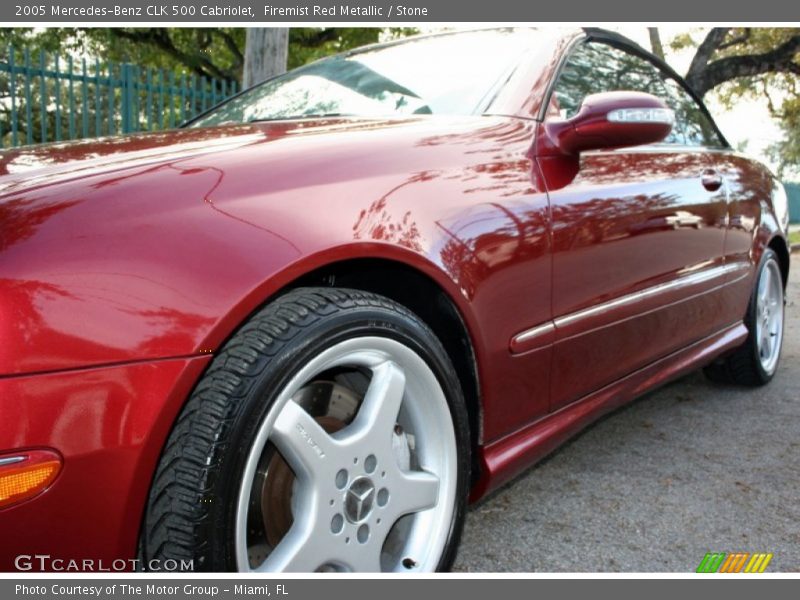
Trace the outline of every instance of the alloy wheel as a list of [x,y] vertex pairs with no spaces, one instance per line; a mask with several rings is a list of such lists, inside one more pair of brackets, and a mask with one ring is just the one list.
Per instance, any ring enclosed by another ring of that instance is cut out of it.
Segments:
[[304,366],[281,391],[263,421],[248,456],[238,500],[236,524],[236,558],[239,571],[432,571],[437,568],[450,533],[456,494],[457,464],[455,433],[446,397],[435,374],[421,357],[402,343],[382,336],[346,340],[319,354]]
[[766,264],[761,273],[758,284],[756,310],[756,336],[758,357],[762,367],[766,373],[771,374],[775,371],[780,353],[783,334],[784,306],[783,287],[781,275],[777,263],[773,260],[769,260]]

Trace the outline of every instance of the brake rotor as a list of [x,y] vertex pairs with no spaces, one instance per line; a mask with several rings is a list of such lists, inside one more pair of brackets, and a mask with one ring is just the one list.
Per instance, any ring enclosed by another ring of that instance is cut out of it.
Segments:
[[[295,476],[292,470],[280,454],[276,452],[268,464],[267,475],[264,480],[261,492],[261,506],[267,540],[271,547],[275,547],[289,530],[293,522],[292,500]],[[343,428],[346,423],[331,417],[323,416],[315,419],[326,432],[333,433]]]

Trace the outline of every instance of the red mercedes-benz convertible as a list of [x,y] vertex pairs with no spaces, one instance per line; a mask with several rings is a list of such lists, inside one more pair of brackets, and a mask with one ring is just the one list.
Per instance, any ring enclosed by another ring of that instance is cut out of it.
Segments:
[[467,503],[495,490],[601,415],[669,380],[702,366],[713,379],[748,385],[766,384],[777,370],[783,331],[784,290],[789,265],[786,192],[766,167],[731,150],[701,102],[669,67],[626,39],[605,31],[502,29],[432,35],[374,46],[316,62],[245,91],[175,131],[23,148],[1,154],[0,174],[0,570],[170,568],[221,571],[429,571],[448,568],[454,559]]

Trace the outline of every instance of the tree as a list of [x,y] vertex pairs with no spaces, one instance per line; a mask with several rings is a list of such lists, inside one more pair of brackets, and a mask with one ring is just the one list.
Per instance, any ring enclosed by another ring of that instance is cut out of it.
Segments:
[[247,88],[286,71],[288,52],[289,32],[288,28],[247,28],[243,80],[243,87]]
[[782,123],[782,128],[784,132],[783,138],[770,146],[767,150],[770,157],[778,166],[778,172],[781,177],[789,178],[800,181],[800,97],[795,97],[784,101],[778,115]]
[[735,80],[748,80],[747,84],[753,83],[754,78],[778,75],[800,76],[800,29],[784,28],[712,28],[698,47],[686,76],[686,80],[699,95],[704,95],[710,90],[725,83]]
[[696,49],[685,78],[698,95],[703,97],[713,90],[723,104],[729,106],[742,97],[764,97],[771,113],[781,124],[785,138],[770,148],[770,153],[779,164],[779,171],[784,174],[794,172],[800,175],[797,166],[800,161],[800,61],[800,28],[746,28],[712,28],[704,33],[699,43],[694,40],[691,32],[676,37],[670,45],[674,51],[692,47]]

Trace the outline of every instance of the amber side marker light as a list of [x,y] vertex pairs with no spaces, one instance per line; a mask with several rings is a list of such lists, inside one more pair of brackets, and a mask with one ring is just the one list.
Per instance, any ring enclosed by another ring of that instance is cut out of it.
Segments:
[[9,454],[0,454],[0,509],[28,500],[42,492],[53,482],[63,466],[61,458],[56,452],[48,450],[30,450],[16,452]]

